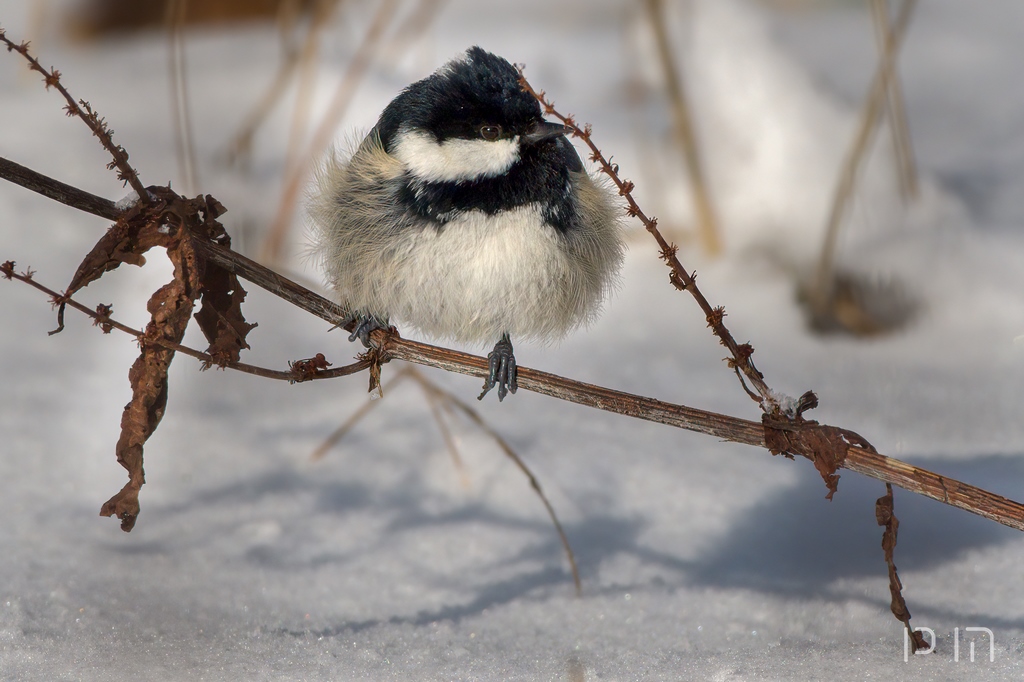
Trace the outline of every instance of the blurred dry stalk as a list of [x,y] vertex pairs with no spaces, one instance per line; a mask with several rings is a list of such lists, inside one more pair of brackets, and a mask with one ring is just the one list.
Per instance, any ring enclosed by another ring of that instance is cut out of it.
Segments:
[[391,0],[383,0],[339,83],[328,107],[308,146],[304,146],[313,90],[319,35],[343,0],[319,0],[300,55],[287,57],[275,80],[231,147],[229,158],[248,151],[256,128],[282,93],[284,85],[299,66],[300,76],[287,146],[282,197],[262,250],[262,257],[269,262],[279,262],[283,245],[292,224],[292,219],[299,196],[312,164],[324,153],[344,116],[362,79],[374,58],[397,59],[427,30],[443,5],[445,0],[419,0],[386,44],[381,48],[381,38],[397,14],[397,4]]
[[690,182],[697,223],[697,232],[702,246],[709,255],[718,255],[721,251],[720,228],[703,167],[692,116],[686,96],[682,78],[675,61],[666,27],[664,0],[645,0],[644,5],[651,28],[654,33],[658,56],[664,73],[665,86],[671,105],[676,140],[681,147]]
[[[525,476],[542,503],[560,539],[569,564],[577,595],[581,594],[581,583],[577,565],[568,539],[553,507],[542,489],[538,480],[524,461],[501,435],[485,421],[476,409],[429,379],[414,365],[406,365],[401,367],[381,389],[381,393],[394,387],[405,379],[412,379],[423,391],[450,455],[459,474],[463,487],[469,487],[468,478],[454,438],[441,410],[448,414],[448,419],[454,419],[456,409],[488,436]],[[368,401],[356,411],[317,448],[310,457],[315,460],[322,459],[351,429],[382,401]]]
[[175,147],[179,170],[184,181],[185,195],[194,195],[199,184],[190,111],[183,37],[183,26],[189,2],[185,0],[171,0],[167,5],[166,21],[169,43],[168,59],[171,94],[172,123],[175,133]]
[[[77,103],[60,81],[60,72],[44,70],[25,45],[11,42],[0,27],[0,42],[19,55],[64,97],[69,114],[81,118],[114,158],[109,167],[140,193],[138,201],[127,209],[0,157],[0,177],[66,204],[116,221],[85,258],[64,293],[45,289],[58,309],[59,332],[66,305],[89,314],[103,331],[120,327],[110,317],[110,306],[98,305],[94,312],[72,300],[72,294],[124,263],[143,265],[143,253],[154,246],[163,246],[175,267],[173,280],[153,294],[147,307],[153,316],[145,331],[127,330],[139,337],[141,353],[129,373],[134,397],[124,411],[116,455],[129,474],[129,483],[100,508],[102,515],[119,517],[124,531],[131,531],[139,514],[138,494],[144,482],[143,446],[161,421],[166,403],[167,371],[199,299],[203,307],[194,317],[209,342],[206,361],[222,367],[238,367],[247,334],[255,325],[245,320],[240,309],[246,294],[237,278],[243,278],[322,319],[352,331],[356,321],[338,324],[351,316],[339,306],[230,249],[230,238],[217,219],[226,210],[210,195],[186,199],[166,187],[143,188],[122,147],[114,144],[108,127],[86,102]],[[744,388],[765,410],[760,423],[595,386],[520,366],[519,387],[571,402],[768,449],[770,453],[792,459],[798,455],[811,461],[829,487],[829,498],[836,491],[840,468],[848,469],[1024,531],[1024,505],[989,492],[879,454],[864,438],[851,431],[805,419],[802,413],[817,406],[817,397],[809,391],[795,401],[770,390],[751,362],[752,346],[736,344],[723,324],[724,308],[712,308],[676,256],[676,247],[667,243],[658,231],[656,219],[646,216],[631,195],[633,184],[619,177],[618,170],[593,143],[589,124],[579,127],[571,116],[564,116],[522,77],[521,86],[540,100],[546,113],[564,122],[593,151],[593,156],[629,204],[628,213],[641,220],[660,246],[660,256],[670,268],[669,280],[678,290],[688,290],[707,315],[708,325],[733,356],[726,361],[742,380],[745,374],[761,395]],[[382,364],[398,359],[482,378],[489,372],[486,358],[404,339],[393,329],[373,331],[371,348],[354,364],[341,369],[364,367],[369,370],[371,390],[379,386]],[[878,521],[887,527],[884,543],[894,601],[894,615],[907,622],[897,610],[895,598],[901,588],[892,561],[896,525],[889,498],[884,515],[878,511]],[[330,365],[322,354],[290,366],[295,381],[320,378]],[[0,276],[36,285],[31,272],[16,273],[14,261],[0,263]],[[539,492],[539,483],[511,451],[507,451]],[[460,409],[460,401],[451,396],[450,406]],[[463,411],[472,420],[475,411]]]
[[307,148],[285,179],[277,213],[271,225],[262,249],[262,260],[273,264],[279,260],[284,242],[288,233],[301,190],[312,164],[327,148],[336,128],[347,109],[358,85],[372,61],[383,33],[394,18],[398,0],[381,0],[359,46],[348,64],[324,115]]
[[272,81],[258,102],[245,117],[236,136],[228,145],[226,156],[229,164],[244,164],[250,156],[253,138],[266,118],[282,98],[295,72],[299,70],[299,80],[288,148],[290,152],[304,136],[304,125],[307,118],[320,36],[344,0],[316,0],[300,47],[297,43],[296,30],[300,25],[299,0],[281,3],[278,19],[283,49],[283,59]]
[[911,18],[917,0],[903,0],[895,24],[887,35],[881,57],[863,105],[857,131],[841,171],[827,224],[821,253],[816,272],[807,293],[812,321],[817,328],[832,328],[837,318],[834,309],[837,292],[835,266],[835,257],[840,229],[843,223],[847,207],[855,189],[860,169],[879,123],[881,115],[893,77],[897,55]]
[[[914,200],[919,196],[918,180],[913,148],[899,71],[893,65],[886,73],[886,98],[887,116],[890,126],[896,160],[901,193],[905,201]],[[871,8],[880,60],[884,60],[885,56],[884,52],[892,31],[888,0],[871,0]]]

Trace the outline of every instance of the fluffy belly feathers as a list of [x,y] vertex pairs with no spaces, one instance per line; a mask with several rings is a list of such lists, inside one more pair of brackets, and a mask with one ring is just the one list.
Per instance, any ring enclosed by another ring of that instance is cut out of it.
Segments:
[[515,337],[548,340],[560,337],[587,319],[600,306],[601,287],[587,289],[585,272],[577,272],[560,241],[565,238],[544,222],[536,205],[527,205],[488,216],[480,211],[469,211],[439,228],[408,229],[377,271],[381,278],[351,293],[351,302],[358,310],[391,316],[431,336],[467,342],[492,341],[505,332]]

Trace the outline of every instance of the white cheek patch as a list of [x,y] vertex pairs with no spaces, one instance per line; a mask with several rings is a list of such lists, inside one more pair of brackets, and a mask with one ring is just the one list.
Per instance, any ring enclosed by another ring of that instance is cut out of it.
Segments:
[[452,182],[467,181],[504,174],[520,159],[519,137],[489,141],[481,139],[470,140],[454,138],[438,143],[432,135],[419,131],[402,130],[396,136],[392,154],[418,179],[425,182]]

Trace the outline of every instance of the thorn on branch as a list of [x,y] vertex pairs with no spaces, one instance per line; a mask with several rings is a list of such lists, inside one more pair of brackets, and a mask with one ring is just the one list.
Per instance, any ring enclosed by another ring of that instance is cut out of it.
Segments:
[[624,196],[631,193],[635,186],[633,182],[625,179],[622,183],[619,189],[620,196]]
[[737,369],[747,364],[754,351],[753,345],[746,343],[737,346],[734,356],[726,359],[730,368]]
[[93,320],[93,326],[99,326],[104,334],[108,334],[112,331],[113,327],[111,323],[110,317],[113,311],[113,304],[108,305],[104,304],[98,304],[95,309],[96,316]]
[[796,417],[801,419],[804,412],[818,407],[819,403],[818,397],[814,391],[808,390],[798,398],[795,408]]
[[[723,306],[717,306],[712,311],[712,313],[707,316],[707,326],[714,329],[721,325],[725,316],[728,316]],[[691,280],[695,280],[696,276],[696,272],[691,276]]]
[[8,260],[0,264],[0,273],[5,279],[10,280],[13,278],[14,274],[15,262],[12,260]]
[[291,383],[297,383],[313,379],[320,372],[332,366],[323,353],[317,353],[314,357],[293,362],[289,362],[289,368],[295,375],[295,380]]

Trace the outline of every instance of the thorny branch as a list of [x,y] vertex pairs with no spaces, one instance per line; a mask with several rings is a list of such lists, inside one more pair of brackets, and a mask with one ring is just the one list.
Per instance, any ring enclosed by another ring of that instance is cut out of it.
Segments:
[[87,101],[81,100],[76,101],[60,81],[60,72],[53,68],[49,71],[43,68],[37,59],[30,54],[28,41],[16,44],[7,38],[4,30],[0,27],[0,41],[6,45],[8,52],[14,51],[23,56],[29,64],[29,68],[42,74],[46,88],[54,87],[66,100],[65,110],[68,116],[77,116],[86,124],[113,158],[112,162],[107,165],[108,169],[118,169],[117,178],[126,184],[130,184],[144,204],[149,202],[145,189],[138,177],[136,172],[129,164],[127,151],[121,146],[114,143],[112,137],[113,133],[104,119],[98,116]]
[[0,264],[0,274],[3,278],[21,281],[48,295],[53,302],[65,299],[68,306],[92,318],[94,326],[100,327],[103,333],[109,333],[115,329],[135,337],[142,343],[151,343],[199,360],[202,364],[202,369],[207,369],[215,365],[222,369],[230,369],[260,377],[297,383],[313,380],[320,380],[352,375],[368,369],[371,360],[362,359],[345,366],[328,369],[331,365],[321,353],[311,358],[289,362],[289,370],[277,370],[235,361],[228,361],[221,365],[221,360],[210,354],[166,339],[148,338],[144,332],[119,322],[111,317],[113,310],[111,305],[99,304],[94,310],[71,298],[64,299],[63,295],[37,281],[34,276],[35,272],[28,270],[21,272],[15,271],[16,264],[11,260]]
[[619,194],[627,201],[627,214],[640,220],[657,242],[660,250],[660,257],[670,269],[669,280],[677,290],[685,290],[689,292],[705,314],[708,326],[732,355],[726,360],[731,368],[736,369],[742,385],[744,375],[756,389],[756,396],[747,390],[767,414],[778,414],[781,409],[775,392],[765,383],[763,375],[755,366],[751,358],[754,350],[750,343],[738,344],[722,320],[727,316],[723,306],[712,307],[696,284],[696,273],[687,271],[678,260],[678,247],[668,242],[657,228],[657,219],[646,215],[632,195],[633,183],[620,177],[618,165],[612,163],[610,157],[606,157],[592,140],[592,130],[589,123],[580,128],[573,116],[559,113],[543,91],[536,91],[526,79],[521,66],[517,66],[520,76],[520,86],[540,102],[546,115],[554,116],[571,130],[572,135],[582,140],[591,150],[590,160],[597,163],[618,189]]

